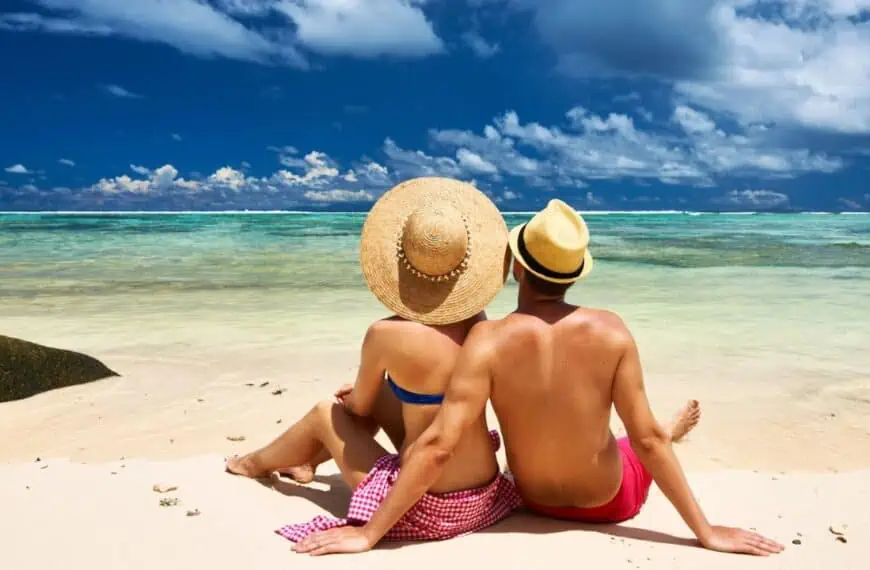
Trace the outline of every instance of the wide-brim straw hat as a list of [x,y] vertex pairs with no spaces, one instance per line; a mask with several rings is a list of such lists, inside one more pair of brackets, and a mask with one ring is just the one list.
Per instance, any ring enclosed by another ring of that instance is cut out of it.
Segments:
[[481,312],[502,289],[509,273],[508,231],[503,217],[493,202],[471,184],[442,177],[421,177],[402,182],[385,193],[375,204],[367,216],[361,234],[360,259],[363,276],[371,292],[388,308],[401,317],[425,324],[438,325],[460,322]]
[[510,250],[519,263],[532,274],[546,281],[562,284],[572,283],[588,276],[593,268],[593,258],[589,250],[590,233],[587,226],[581,215],[562,200],[552,199],[544,209],[534,215],[530,221],[512,229],[509,238]]

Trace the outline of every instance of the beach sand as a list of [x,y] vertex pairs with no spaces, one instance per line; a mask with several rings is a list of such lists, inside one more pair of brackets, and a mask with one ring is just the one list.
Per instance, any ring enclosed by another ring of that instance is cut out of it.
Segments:
[[[201,336],[199,342],[91,351],[124,376],[0,405],[0,433],[5,435],[0,458],[0,531],[4,570],[139,568],[346,567],[348,557],[311,558],[291,552],[289,542],[273,533],[274,528],[327,512],[342,516],[349,496],[332,461],[322,467],[314,484],[304,487],[289,483],[277,489],[223,473],[223,457],[264,443],[343,382],[354,377],[356,346],[214,348],[217,338]],[[570,560],[569,565],[657,569],[696,568],[861,569],[870,554],[870,474],[866,440],[857,433],[867,429],[867,421],[845,412],[815,420],[803,410],[807,433],[795,428],[794,418],[780,411],[771,393],[750,401],[704,388],[687,393],[684,380],[656,374],[655,410],[665,417],[688,396],[701,398],[705,411],[700,425],[678,449],[695,491],[712,522],[752,527],[788,545],[783,554],[763,560],[708,552],[695,546],[690,532],[654,486],[647,508],[633,521],[614,527],[587,527],[520,514],[481,533],[436,544],[384,545],[355,559],[363,568],[437,568],[450,565],[519,568]],[[105,333],[66,343],[80,349],[114,344]],[[163,495],[151,489],[156,483],[179,487]],[[828,528],[843,529],[847,542],[842,544]],[[159,506],[165,496],[179,499],[176,506]]]

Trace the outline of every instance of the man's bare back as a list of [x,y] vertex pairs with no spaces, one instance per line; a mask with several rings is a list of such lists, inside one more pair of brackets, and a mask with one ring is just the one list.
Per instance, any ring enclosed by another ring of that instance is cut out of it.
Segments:
[[[620,318],[611,312],[577,307],[563,303],[542,304],[535,314],[516,312],[499,321],[490,321],[476,326],[488,338],[499,357],[492,362],[492,403],[505,437],[508,464],[524,497],[534,503],[556,506],[595,507],[609,502],[619,490],[622,476],[622,461],[610,425],[614,379],[630,335]],[[695,401],[680,412],[672,425],[680,438],[697,423],[700,411]]]

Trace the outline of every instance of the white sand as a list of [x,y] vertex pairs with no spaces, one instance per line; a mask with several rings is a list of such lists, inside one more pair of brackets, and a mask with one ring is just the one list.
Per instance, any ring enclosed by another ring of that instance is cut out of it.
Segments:
[[[192,340],[182,343],[145,328],[138,338],[107,330],[77,336],[71,331],[38,323],[5,332],[38,341],[89,351],[125,376],[0,405],[0,570],[178,568],[234,568],[345,567],[352,560],[365,568],[440,568],[444,566],[518,568],[568,564],[572,567],[676,569],[865,569],[870,551],[870,418],[862,395],[867,382],[840,383],[836,391],[815,393],[812,398],[794,398],[787,367],[730,356],[731,369],[685,358],[681,374],[671,374],[666,351],[648,350],[648,380],[655,409],[664,418],[689,397],[700,398],[705,411],[700,426],[678,450],[696,493],[713,523],[752,527],[788,545],[784,554],[766,559],[715,554],[690,545],[688,529],[655,488],[643,515],[619,527],[589,528],[520,514],[486,532],[442,543],[386,546],[361,556],[312,559],[290,552],[290,543],[272,533],[279,525],[306,520],[326,509],[342,513],[349,495],[330,462],[320,471],[324,482],[291,490],[289,497],[258,483],[222,473],[223,456],[264,443],[337,386],[353,379],[357,355],[355,344],[306,346],[298,340],[286,348],[271,339],[241,346],[236,338],[216,338],[203,323],[183,332]],[[177,484],[178,506],[161,508],[153,484]],[[837,542],[828,526],[846,526],[847,543]],[[724,390],[722,380],[735,371],[735,366],[744,373]],[[786,382],[763,382],[774,371]],[[233,443],[226,437],[242,435],[247,440]],[[190,509],[199,509],[200,516],[185,516]]]

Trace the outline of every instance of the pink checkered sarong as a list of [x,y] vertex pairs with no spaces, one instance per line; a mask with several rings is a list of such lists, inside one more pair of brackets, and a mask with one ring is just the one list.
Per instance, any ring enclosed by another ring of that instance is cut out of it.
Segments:
[[[407,512],[385,536],[384,540],[399,541],[420,541],[443,540],[471,533],[494,524],[507,517],[521,505],[521,499],[512,481],[500,472],[491,483],[479,488],[437,494],[427,493]],[[338,519],[327,516],[319,516],[308,522],[284,526],[274,532],[294,542],[298,542],[310,534],[343,526],[361,526],[368,522],[387,495],[398,477],[400,469],[398,454],[388,454],[378,459],[373,468],[353,492],[346,519]],[[501,444],[498,432],[493,429],[490,433],[494,450],[498,450]]]

